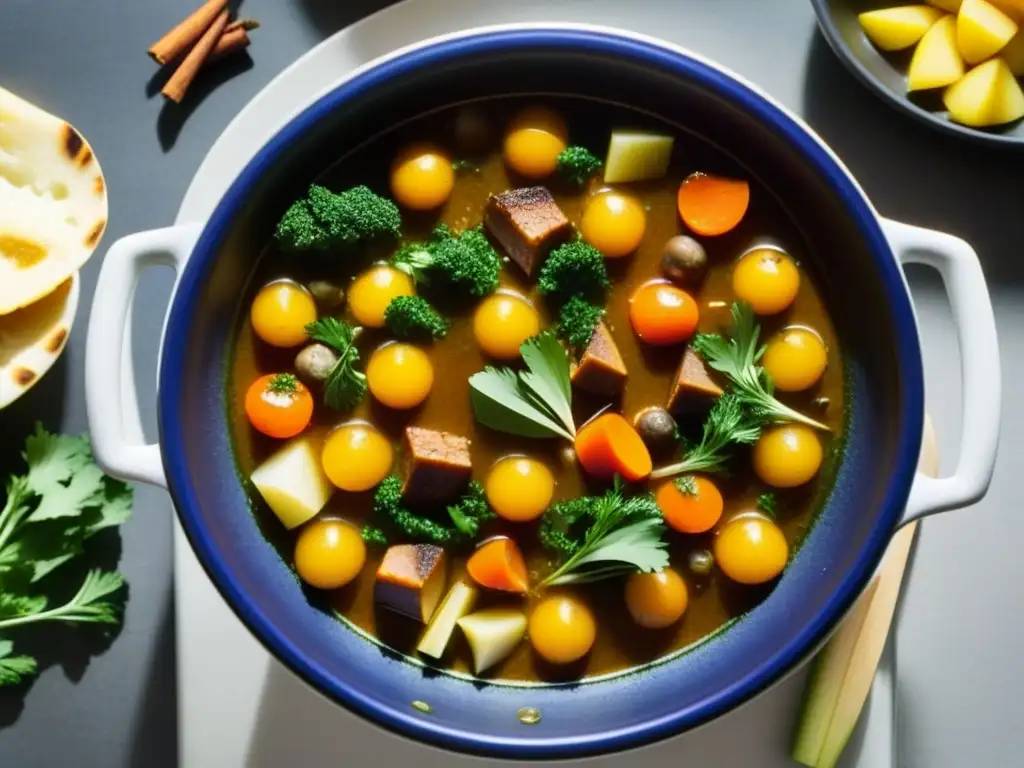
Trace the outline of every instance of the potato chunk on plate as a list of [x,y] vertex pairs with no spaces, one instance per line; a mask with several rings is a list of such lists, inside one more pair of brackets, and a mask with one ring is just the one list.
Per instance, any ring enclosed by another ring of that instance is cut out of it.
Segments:
[[965,125],[976,127],[994,126],[1014,121],[1024,116],[1024,94],[1006,63],[1000,57],[981,64],[947,89],[943,99],[952,119]]
[[964,62],[957,45],[956,20],[954,16],[946,16],[935,23],[924,35],[915,50],[908,72],[908,91],[916,91],[944,87],[958,81],[964,74]]
[[910,5],[865,12],[858,15],[858,19],[869,39],[879,48],[886,51],[902,50],[916,44],[933,24],[943,15],[939,9],[926,5]]
[[1004,48],[1018,31],[1018,26],[1014,20],[986,0],[964,0],[957,16],[957,43],[961,54],[967,63],[974,64],[984,61]]

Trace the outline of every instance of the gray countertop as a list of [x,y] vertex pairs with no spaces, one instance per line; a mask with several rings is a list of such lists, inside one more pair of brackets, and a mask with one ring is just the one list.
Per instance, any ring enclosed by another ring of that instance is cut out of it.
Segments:
[[[879,209],[891,218],[953,232],[973,244],[980,253],[996,304],[1005,382],[1003,442],[992,491],[978,507],[928,521],[923,528],[899,628],[900,765],[931,768],[1021,765],[1024,739],[1017,717],[1023,708],[1024,662],[1018,650],[1024,616],[1017,608],[1024,521],[1017,508],[1024,482],[1014,476],[1024,442],[1024,408],[1012,383],[1024,369],[1024,262],[1019,255],[1024,193],[1024,156],[972,146],[928,131],[877,100],[842,68],[814,29],[809,2],[801,0],[676,0],[672,14],[690,15],[708,44],[705,49],[801,113],[848,164]],[[91,142],[104,167],[110,192],[111,218],[104,245],[127,233],[170,224],[193,173],[225,124],[281,69],[332,32],[388,4],[379,0],[246,0],[242,11],[264,23],[253,35],[252,59],[243,55],[200,81],[183,108],[166,108],[149,80],[155,68],[143,53],[148,44],[192,10],[198,0],[4,0],[0,6],[0,84],[72,122]],[[21,768],[40,766],[172,766],[176,764],[175,668],[171,584],[171,525],[162,491],[139,488],[135,516],[123,529],[119,563],[132,587],[123,631],[107,643],[74,631],[45,632],[31,638],[46,669],[30,687],[0,690],[0,765]],[[58,366],[23,400],[0,414],[5,440],[0,455],[5,476],[31,423],[40,418],[51,430],[84,431],[83,361],[86,320],[100,256],[83,269],[83,299],[69,347]],[[911,276],[924,333],[929,403],[944,448],[943,467],[951,468],[959,432],[959,382],[956,376],[957,339],[935,276],[914,269]],[[144,278],[134,319],[137,369],[152,376],[163,307],[171,286],[159,270]],[[154,428],[151,378],[139,384],[148,430]],[[777,39],[777,46],[749,45],[752,36]],[[97,557],[117,557],[116,541]]]

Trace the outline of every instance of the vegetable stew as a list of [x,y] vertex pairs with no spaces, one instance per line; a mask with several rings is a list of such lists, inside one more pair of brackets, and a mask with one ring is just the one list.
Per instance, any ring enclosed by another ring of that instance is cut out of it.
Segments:
[[336,162],[286,213],[254,269],[243,303],[227,388],[239,472],[249,480],[256,522],[305,584],[310,602],[340,615],[387,646],[436,666],[498,680],[564,680],[615,672],[657,660],[717,632],[768,596],[828,494],[841,447],[845,412],[842,353],[796,224],[767,188],[707,142],[644,115],[600,102],[566,100],[463,104],[402,125]]

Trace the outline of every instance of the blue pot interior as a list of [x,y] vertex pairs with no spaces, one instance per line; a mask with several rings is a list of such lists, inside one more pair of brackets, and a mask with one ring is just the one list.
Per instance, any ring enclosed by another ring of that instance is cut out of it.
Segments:
[[[924,405],[920,353],[911,307],[901,276],[871,211],[826,150],[762,97],[705,64],[644,44],[602,33],[532,30],[482,34],[421,49],[374,68],[325,96],[285,128],[247,167],[215,211],[185,271],[171,311],[160,378],[160,417],[165,463],[179,515],[200,560],[233,609],[274,655],[323,693],[383,726],[441,746],[483,754],[530,758],[577,756],[625,748],[697,726],[747,699],[784,674],[819,643],[847,609],[877,564],[904,506],[919,449]],[[349,150],[417,115],[467,99],[539,93],[603,99],[653,114],[718,145],[774,193],[803,231],[811,269],[828,302],[841,341],[847,372],[848,427],[844,453],[826,506],[772,595],[733,626],[680,656],[634,673],[596,682],[524,687],[479,684],[423,669],[368,641],[309,600],[281,556],[257,526],[233,459],[224,396],[233,333],[246,281],[279,216],[306,185]],[[542,711],[540,724],[524,726],[515,713],[526,705]],[[415,699],[429,702],[433,713],[423,714],[410,705]]]

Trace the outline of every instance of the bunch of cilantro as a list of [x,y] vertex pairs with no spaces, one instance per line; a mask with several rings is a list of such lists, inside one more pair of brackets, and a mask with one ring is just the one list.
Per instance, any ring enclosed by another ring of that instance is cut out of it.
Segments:
[[31,655],[15,655],[12,629],[45,621],[115,625],[119,623],[124,594],[124,580],[120,573],[89,570],[75,594],[63,604],[50,606],[47,577],[56,569],[83,553],[87,541],[100,531],[126,522],[133,506],[131,487],[105,476],[93,460],[87,436],[53,436],[37,425],[35,433],[27,438],[23,455],[28,467],[26,474],[9,478],[6,487],[6,498],[0,514],[0,686],[16,684],[37,672],[37,662]]

